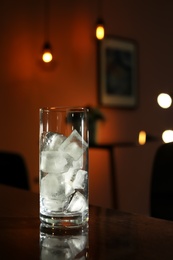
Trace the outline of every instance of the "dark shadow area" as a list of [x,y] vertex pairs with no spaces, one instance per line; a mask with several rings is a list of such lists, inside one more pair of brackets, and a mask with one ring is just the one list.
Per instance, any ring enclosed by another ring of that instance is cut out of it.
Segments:
[[21,155],[16,153],[10,152],[1,151],[0,154],[0,183],[18,188],[29,190],[28,173],[26,165],[24,159]]
[[153,164],[152,176],[151,183],[150,212],[152,217],[160,218],[162,219],[173,220],[173,143],[168,143],[166,144],[162,144],[158,149],[155,156]]

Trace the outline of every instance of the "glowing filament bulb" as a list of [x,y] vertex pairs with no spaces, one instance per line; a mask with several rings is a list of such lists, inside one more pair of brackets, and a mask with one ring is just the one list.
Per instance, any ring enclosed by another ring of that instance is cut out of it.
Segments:
[[96,29],[96,35],[97,39],[102,40],[104,38],[104,34],[105,34],[103,25],[99,24]]
[[99,18],[96,25],[96,37],[98,40],[102,40],[104,37],[105,33],[104,24],[103,20]]
[[51,60],[52,62],[53,57],[51,53],[52,52],[47,51],[43,53],[42,58],[44,62],[49,63]]
[[44,48],[43,46],[43,51],[42,60],[46,63],[48,63],[52,61],[53,57],[51,52],[51,48],[49,43],[45,43]]
[[140,131],[139,134],[138,138],[138,142],[140,145],[144,145],[146,142],[146,132],[144,131]]

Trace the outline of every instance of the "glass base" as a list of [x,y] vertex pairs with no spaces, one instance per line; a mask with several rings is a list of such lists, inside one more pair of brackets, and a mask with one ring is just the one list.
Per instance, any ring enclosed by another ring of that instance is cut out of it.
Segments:
[[73,214],[67,215],[63,214],[51,215],[52,216],[41,214],[40,212],[40,219],[41,223],[48,227],[61,228],[75,228],[85,226],[88,221],[88,215],[79,213],[77,214],[71,215]]

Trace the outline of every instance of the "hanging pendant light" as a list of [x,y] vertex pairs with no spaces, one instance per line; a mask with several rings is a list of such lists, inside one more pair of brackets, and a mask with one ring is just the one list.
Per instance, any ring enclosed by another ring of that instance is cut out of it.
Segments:
[[46,42],[43,47],[43,51],[42,60],[46,63],[47,63],[51,62],[53,58],[50,44],[48,43],[50,42]]
[[105,34],[105,28],[103,19],[101,18],[102,16],[102,1],[100,0],[98,0],[98,13],[100,18],[97,20],[96,27],[96,37],[98,40],[102,40],[104,38]]
[[50,4],[49,0],[45,0],[45,4],[44,9],[45,7],[44,13],[45,11],[44,16],[44,20],[45,18],[44,25],[45,41],[44,45],[43,43],[42,58],[43,62],[48,63],[50,63],[53,59],[52,50],[51,45],[49,41],[49,31],[50,15]]
[[96,26],[96,37],[98,40],[102,40],[103,39],[105,34],[104,23],[102,19],[98,19]]

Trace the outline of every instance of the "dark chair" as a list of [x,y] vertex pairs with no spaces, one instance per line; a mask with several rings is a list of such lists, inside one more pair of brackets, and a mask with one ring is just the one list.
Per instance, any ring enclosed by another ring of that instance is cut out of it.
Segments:
[[155,156],[153,166],[151,183],[150,212],[152,217],[154,217],[169,220],[173,220],[173,143],[169,143],[165,144],[162,144],[158,149]]
[[27,168],[25,162],[23,158],[20,154],[16,153],[0,151],[0,183],[3,184],[19,188],[29,190],[28,173]]

